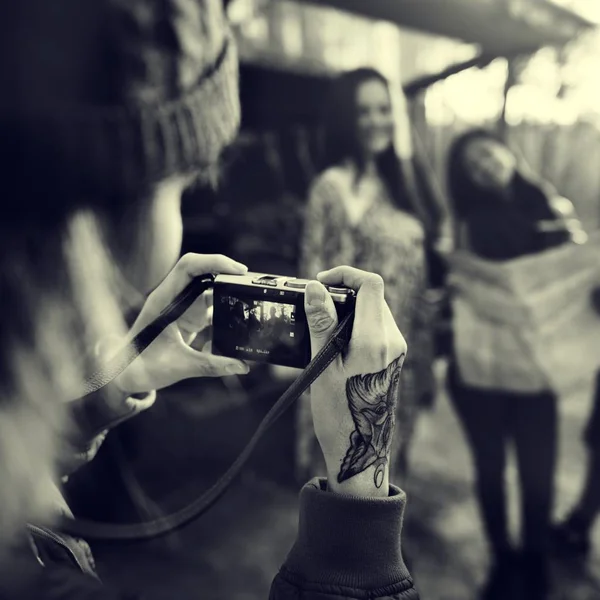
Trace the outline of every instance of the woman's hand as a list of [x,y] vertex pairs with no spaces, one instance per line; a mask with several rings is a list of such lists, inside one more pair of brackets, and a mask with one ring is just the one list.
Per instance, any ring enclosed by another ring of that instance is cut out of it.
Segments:
[[336,359],[311,386],[311,403],[315,432],[325,458],[330,490],[344,494],[363,496],[387,496],[389,492],[389,458],[395,422],[396,405],[398,401],[399,379],[407,348],[406,342],[398,328],[384,299],[384,285],[381,276],[344,266],[318,274],[318,281],[307,284],[305,304],[311,339],[313,358],[328,340],[337,324],[336,312],[332,299],[323,285],[345,285],[357,291],[355,318],[352,335],[347,354]]
[[549,219],[547,220],[543,220],[537,221],[536,226],[538,231],[552,233],[550,232],[567,231],[571,231],[575,229],[579,228],[579,221],[576,219],[555,219],[551,220]]
[[577,216],[573,203],[569,200],[561,196],[553,196],[549,198],[549,205],[550,209],[554,215],[554,219],[549,219],[538,221],[537,226],[538,231],[546,233],[563,232],[567,232],[570,236],[572,242],[576,244],[583,244],[587,242],[588,236],[582,226],[581,220]]
[[[208,352],[195,350],[190,345],[196,335],[212,323],[212,291],[207,291],[201,295],[179,319],[167,327],[159,336],[114,382],[118,389],[128,395],[136,394],[166,387],[188,378],[201,377],[217,377],[236,374],[246,374],[248,370],[247,364],[235,359],[213,355]],[[191,281],[195,277],[205,273],[243,274],[247,272],[247,267],[225,256],[219,255],[203,255],[190,253],[183,256],[164,280],[149,296],[130,333],[132,337],[157,317],[160,313]]]

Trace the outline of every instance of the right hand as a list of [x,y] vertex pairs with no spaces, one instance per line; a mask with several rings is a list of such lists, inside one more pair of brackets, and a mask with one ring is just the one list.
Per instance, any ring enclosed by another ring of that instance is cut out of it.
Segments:
[[344,285],[357,291],[355,317],[352,335],[345,357],[339,355],[312,385],[310,391],[314,428],[326,462],[329,489],[334,492],[358,496],[387,496],[389,492],[389,458],[394,427],[401,369],[407,350],[407,345],[393,318],[384,298],[384,284],[381,276],[349,267],[343,266],[318,274],[318,281],[311,281],[306,287],[305,306],[311,339],[312,357],[316,355],[329,339],[338,322],[333,301],[323,285]]

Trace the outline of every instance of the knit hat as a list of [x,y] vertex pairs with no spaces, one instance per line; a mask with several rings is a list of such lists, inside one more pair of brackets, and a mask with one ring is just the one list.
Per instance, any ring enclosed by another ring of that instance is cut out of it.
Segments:
[[46,189],[59,190],[67,184],[70,190],[98,195],[134,191],[171,175],[213,164],[226,144],[234,139],[240,120],[236,47],[228,32],[221,0],[21,0],[0,6],[0,165],[8,176],[29,166],[34,181],[36,166],[43,165]]

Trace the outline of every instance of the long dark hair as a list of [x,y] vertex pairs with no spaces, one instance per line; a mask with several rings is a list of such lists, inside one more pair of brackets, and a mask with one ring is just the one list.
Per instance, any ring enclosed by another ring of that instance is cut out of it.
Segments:
[[[456,138],[450,146],[447,172],[449,193],[455,214],[458,219],[467,219],[474,211],[483,210],[492,203],[497,202],[501,200],[499,193],[494,190],[485,189],[475,183],[471,177],[464,159],[464,153],[469,144],[476,140],[490,140],[506,147],[506,143],[494,132],[486,129],[479,128],[470,130]],[[547,184],[534,178],[522,165],[517,165],[514,176],[510,184],[514,195],[519,198],[535,196],[542,196],[546,198],[549,192]]]
[[[323,118],[322,170],[342,164],[345,160],[350,159],[357,165],[359,177],[365,166],[357,129],[358,113],[356,100],[358,88],[365,83],[375,80],[380,82],[389,90],[389,82],[381,73],[371,68],[360,68],[342,74],[333,81],[324,107]],[[400,159],[392,142],[389,147],[376,157],[376,168],[397,208],[415,214],[415,210],[411,195],[408,191]]]

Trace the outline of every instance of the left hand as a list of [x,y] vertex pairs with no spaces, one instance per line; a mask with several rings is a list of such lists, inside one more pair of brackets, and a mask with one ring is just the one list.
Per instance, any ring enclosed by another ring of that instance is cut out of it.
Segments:
[[[213,355],[208,352],[195,350],[190,345],[196,335],[212,323],[212,290],[201,295],[177,321],[168,326],[144,352],[121,374],[113,381],[118,390],[129,396],[167,387],[187,378],[204,377],[217,377],[236,374],[240,375],[248,373],[248,367],[244,362],[231,358]],[[154,320],[195,277],[207,273],[243,274],[247,272],[247,267],[223,255],[205,255],[189,253],[183,256],[159,286],[150,294],[130,332],[131,338]]]

